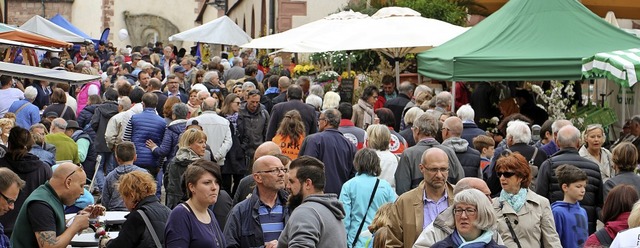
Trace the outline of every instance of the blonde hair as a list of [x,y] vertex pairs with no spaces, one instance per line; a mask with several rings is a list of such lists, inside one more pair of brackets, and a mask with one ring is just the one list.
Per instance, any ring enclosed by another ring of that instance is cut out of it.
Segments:
[[391,216],[394,210],[394,204],[392,203],[386,203],[379,207],[371,223],[368,227],[368,230],[372,233],[374,233],[379,229],[386,226],[391,226]]
[[0,128],[5,128],[3,127],[9,126],[8,130],[9,129],[13,128],[15,124],[14,120],[9,118],[0,118]]
[[629,229],[633,228],[638,227],[640,226],[640,201],[639,201],[634,204],[630,214],[628,218],[628,223]]
[[367,147],[377,150],[384,151],[389,149],[389,145],[391,137],[391,135],[388,127],[384,125],[380,124],[373,124],[368,127],[366,131],[367,137]]
[[178,144],[179,148],[185,148],[190,146],[190,145],[195,143],[202,139],[207,140],[207,138],[206,134],[202,131],[195,129],[189,129],[184,131],[184,132],[180,137],[179,142]]

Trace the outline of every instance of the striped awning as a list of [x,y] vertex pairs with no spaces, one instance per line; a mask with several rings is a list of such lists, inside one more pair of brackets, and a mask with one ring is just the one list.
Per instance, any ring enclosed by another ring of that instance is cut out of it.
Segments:
[[638,75],[640,75],[640,48],[634,48],[632,49],[598,53],[594,56],[583,58],[582,63],[582,73],[584,78],[606,78],[614,81],[624,87],[630,87],[638,82]]

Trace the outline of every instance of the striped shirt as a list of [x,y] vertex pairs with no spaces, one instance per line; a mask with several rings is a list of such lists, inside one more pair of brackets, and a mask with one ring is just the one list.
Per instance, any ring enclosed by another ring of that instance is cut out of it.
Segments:
[[258,210],[260,223],[263,233],[263,237],[265,242],[269,242],[273,240],[277,240],[279,238],[280,234],[284,228],[284,215],[283,213],[284,207],[278,198],[273,208],[271,208],[260,201],[260,205]]

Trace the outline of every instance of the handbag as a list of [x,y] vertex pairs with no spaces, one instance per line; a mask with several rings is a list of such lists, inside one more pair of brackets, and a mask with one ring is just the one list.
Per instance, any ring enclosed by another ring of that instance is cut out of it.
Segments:
[[380,179],[376,179],[376,184],[375,182],[374,188],[369,201],[367,209],[366,208],[365,213],[360,225],[356,233],[356,235],[352,243],[352,247],[356,247],[355,246],[358,240],[360,234],[364,225],[368,211],[372,203],[380,181]]
[[140,209],[139,209],[136,211],[140,214],[144,221],[147,228],[150,233],[157,248],[162,248],[162,246],[157,235],[155,230],[149,220],[146,214]]

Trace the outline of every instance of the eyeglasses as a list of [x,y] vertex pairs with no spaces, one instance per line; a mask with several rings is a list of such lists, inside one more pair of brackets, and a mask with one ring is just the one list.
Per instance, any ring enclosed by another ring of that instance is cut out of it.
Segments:
[[517,173],[513,172],[496,172],[496,174],[498,177],[499,178],[503,176],[506,178],[509,178],[515,175]]
[[14,199],[12,199],[6,196],[1,192],[0,191],[0,196],[5,199],[8,205],[10,205],[15,204],[16,200]]
[[255,173],[263,173],[274,174],[278,174],[280,172],[284,173],[288,173],[288,169],[286,168],[275,168],[275,169],[264,171],[258,171]]
[[477,212],[477,209],[471,208],[464,209],[460,208],[455,208],[453,211],[455,216],[459,216],[458,217],[462,215],[462,213],[466,213],[467,216],[470,217],[476,216]]
[[431,173],[439,173],[437,172],[443,173],[447,173],[449,169],[450,168],[425,168],[425,170]]
[[[68,175],[67,175],[64,181],[66,182],[66,180],[70,178],[74,173],[77,173],[75,172],[79,170],[77,169],[73,171]],[[77,165],[80,170],[83,170],[82,166],[78,165]]]
[[256,89],[250,91],[249,92],[248,96],[252,96],[255,95],[260,94],[260,91]]

